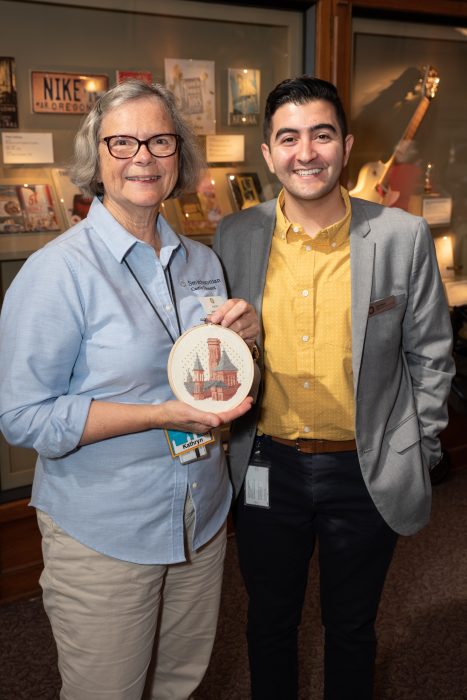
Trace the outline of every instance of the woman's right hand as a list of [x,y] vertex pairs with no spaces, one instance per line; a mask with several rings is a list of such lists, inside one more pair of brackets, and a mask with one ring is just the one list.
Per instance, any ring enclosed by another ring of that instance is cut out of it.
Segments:
[[250,410],[253,401],[251,397],[246,397],[240,405],[233,409],[219,413],[208,412],[192,407],[185,403],[175,400],[168,401],[154,406],[156,413],[156,423],[155,428],[170,429],[201,434],[234,420]]
[[226,423],[231,422],[245,413],[250,409],[253,401],[251,397],[247,397],[237,408],[217,414],[200,410],[178,400],[171,400],[158,404],[124,404],[96,401],[91,402],[85,427],[79,444],[84,445],[121,435],[139,432],[152,429],[170,429],[203,434]]

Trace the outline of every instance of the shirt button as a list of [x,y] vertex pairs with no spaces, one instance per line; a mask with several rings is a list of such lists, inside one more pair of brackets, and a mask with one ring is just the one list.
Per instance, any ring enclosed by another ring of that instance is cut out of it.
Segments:
[[170,311],[172,310],[172,306],[168,304],[165,306],[165,310],[169,312]]
[[303,385],[304,388],[306,389],[310,388],[310,385],[308,381],[305,381]]
[[332,242],[331,245],[332,248],[335,248],[337,244],[335,243],[337,242]]
[[307,297],[309,295],[309,291],[306,289],[302,291],[302,295],[303,297]]
[[307,335],[303,335],[302,338],[303,342],[307,342],[309,340],[309,336]]
[[192,488],[195,489],[198,487],[198,483],[197,482],[193,482],[192,484]]
[[305,250],[308,252],[310,252],[312,248],[311,247],[310,245],[306,245]]
[[299,233],[300,229],[298,226],[294,226],[293,228],[293,232],[298,233]]
[[310,428],[308,426],[304,426],[303,430],[305,433],[309,433],[310,432]]

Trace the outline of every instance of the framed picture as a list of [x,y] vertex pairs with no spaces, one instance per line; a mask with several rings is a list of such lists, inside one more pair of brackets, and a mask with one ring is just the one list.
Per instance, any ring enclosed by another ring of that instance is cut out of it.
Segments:
[[72,226],[82,219],[86,217],[90,206],[92,202],[92,197],[87,197],[83,195],[77,186],[72,182],[66,169],[58,168],[52,168],[52,177],[56,192],[62,208],[63,215],[68,226]]
[[53,197],[52,186],[47,183],[41,183],[29,184],[0,181],[0,234],[8,234],[46,232],[58,232],[62,230],[59,213]]
[[11,57],[0,57],[0,128],[4,129],[11,128],[19,128],[16,83],[15,60]]
[[90,111],[101,94],[108,90],[108,75],[85,75],[77,73],[68,73],[31,71],[31,89],[32,109],[33,113],[47,113],[77,115],[85,114]]
[[228,124],[244,126],[258,124],[260,109],[260,71],[256,69],[238,68],[228,68]]
[[[227,189],[227,185],[225,177],[228,169],[222,168],[211,168],[204,173],[195,192],[185,194],[174,200],[177,218],[176,222],[171,221],[168,215],[169,223],[181,233],[191,236],[208,235],[213,235],[221,218],[233,210]],[[167,213],[170,200],[164,204]]]
[[262,201],[262,192],[260,182],[257,174],[253,172],[248,173],[227,173],[226,177],[228,182],[233,200],[237,209],[242,210],[258,204]]
[[197,135],[214,134],[216,129],[215,118],[215,66],[214,61],[175,59],[166,58],[164,61],[166,86],[174,93],[178,108],[190,124]]
[[135,79],[142,80],[150,84],[153,82],[152,72],[148,71],[126,71],[116,70],[116,80],[118,84],[126,80],[131,79]]

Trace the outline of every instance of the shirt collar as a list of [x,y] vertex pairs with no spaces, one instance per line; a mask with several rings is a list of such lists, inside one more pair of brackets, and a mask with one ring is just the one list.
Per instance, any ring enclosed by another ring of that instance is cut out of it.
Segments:
[[[137,244],[147,245],[126,230],[112,215],[99,198],[95,197],[88,212],[87,219],[114,257],[121,263],[130,250]],[[161,242],[160,261],[163,267],[167,265],[174,251],[180,248],[186,259],[187,251],[180,238],[172,229],[163,217],[159,214],[157,218],[157,229]]]
[[332,247],[340,246],[348,237],[351,209],[350,198],[347,190],[341,186],[340,191],[345,204],[345,213],[342,219],[324,228],[312,240],[305,233],[301,225],[297,222],[290,222],[287,218],[284,212],[284,189],[281,190],[278,197],[276,207],[276,225],[274,235],[289,242],[298,238],[303,239],[303,236],[317,245],[330,245],[332,242],[338,245]]

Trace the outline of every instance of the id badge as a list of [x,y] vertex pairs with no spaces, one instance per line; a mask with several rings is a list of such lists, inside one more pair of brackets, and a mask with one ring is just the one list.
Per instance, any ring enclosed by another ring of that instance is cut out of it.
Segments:
[[213,313],[227,300],[221,296],[208,296],[206,297],[199,297],[198,299],[204,310],[206,316],[207,316]]
[[245,497],[245,505],[270,508],[269,497],[269,467],[250,464],[248,467],[245,479],[245,487],[244,491]]
[[207,454],[206,446],[216,441],[211,431],[201,435],[194,433],[188,433],[180,431],[170,430],[164,430],[168,442],[171,454],[173,458],[179,458],[181,463],[186,463],[194,461],[203,457]]

